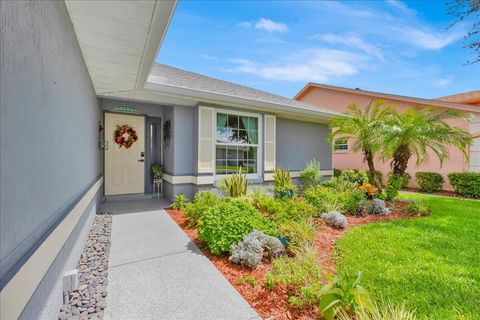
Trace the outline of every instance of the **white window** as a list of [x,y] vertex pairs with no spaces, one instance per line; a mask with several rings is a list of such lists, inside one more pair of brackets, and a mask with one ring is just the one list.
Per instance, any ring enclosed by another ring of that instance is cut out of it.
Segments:
[[336,152],[344,152],[348,151],[348,139],[338,139],[334,141],[333,150]]
[[242,168],[242,173],[258,176],[259,172],[259,159],[260,149],[259,140],[261,129],[259,126],[260,122],[258,116],[253,114],[238,113],[234,113],[230,111],[217,111],[216,115],[215,164],[215,175],[226,175],[236,173]]

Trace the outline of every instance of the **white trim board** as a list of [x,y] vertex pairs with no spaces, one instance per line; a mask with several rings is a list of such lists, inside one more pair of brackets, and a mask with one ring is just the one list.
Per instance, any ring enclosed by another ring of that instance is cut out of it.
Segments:
[[100,177],[96,182],[79,201],[62,221],[43,242],[6,285],[0,293],[0,319],[17,319],[20,315],[48,270],[77,224],[103,183],[103,177]]
[[163,179],[167,182],[171,184],[185,184],[206,185],[210,185],[214,184],[214,176],[210,175],[206,176],[176,176],[165,174],[163,174]]

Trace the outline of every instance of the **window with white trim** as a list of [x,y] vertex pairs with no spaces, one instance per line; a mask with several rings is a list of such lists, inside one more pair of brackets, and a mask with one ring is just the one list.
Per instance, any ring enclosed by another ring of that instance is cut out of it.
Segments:
[[338,139],[334,141],[333,150],[336,151],[348,151],[348,139],[344,138],[346,139]]
[[227,112],[217,112],[216,119],[215,175],[224,175],[236,173],[242,168],[242,173],[251,174],[258,174],[259,138],[259,117],[251,115],[239,114]]

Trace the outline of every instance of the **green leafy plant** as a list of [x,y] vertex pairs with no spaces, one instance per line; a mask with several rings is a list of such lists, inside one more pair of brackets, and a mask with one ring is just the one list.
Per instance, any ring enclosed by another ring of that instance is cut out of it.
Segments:
[[224,184],[224,189],[227,195],[231,197],[241,197],[246,195],[247,193],[248,183],[246,175],[242,174],[242,168],[240,168],[239,172],[235,174],[230,175],[229,177],[225,178],[223,182]]
[[361,206],[360,208],[361,203],[366,197],[365,192],[358,188],[353,190],[344,192],[340,194],[341,200],[343,203],[344,210],[346,214],[355,215],[360,213]]
[[428,207],[425,203],[425,202],[420,199],[409,199],[407,200],[408,204],[403,208],[403,212],[411,215],[426,216],[430,215],[431,213],[430,209]]
[[420,189],[421,190],[427,192],[433,192],[441,189],[443,184],[444,180],[442,175],[436,172],[417,172],[415,175],[417,183]]
[[339,178],[333,178],[326,181],[322,184],[325,187],[332,189],[336,192],[343,192],[353,190],[357,188],[359,186],[354,182],[349,181]]
[[277,208],[280,208],[270,217],[274,222],[278,223],[286,221],[304,221],[316,214],[316,209],[309,203],[300,198],[295,197],[293,198],[275,199],[278,203]]
[[[411,179],[411,175],[409,173],[405,172],[402,175],[401,173],[402,181],[401,189],[403,189],[407,188],[409,183]],[[393,173],[391,171],[387,176],[387,182],[388,184],[388,180],[392,177]]]
[[341,320],[416,320],[417,318],[414,312],[407,310],[404,305],[396,306],[390,303],[384,307],[380,307],[376,302],[371,308],[367,308],[360,306],[353,314],[349,314],[341,310],[338,314],[338,319]]
[[254,186],[248,195],[248,199],[249,198],[252,205],[258,209],[259,207],[259,202],[263,199],[268,197],[264,190],[263,190],[262,186]]
[[265,281],[266,286],[270,291],[277,285],[288,285],[303,286],[310,283],[322,280],[321,270],[318,264],[317,248],[309,246],[301,249],[294,258],[284,257],[274,259],[272,269],[266,274]]
[[154,179],[161,179],[163,176],[163,167],[159,164],[152,164],[151,169],[151,177]]
[[334,211],[342,211],[344,208],[344,204],[342,200],[341,194],[337,192],[333,189],[323,186],[317,186],[315,187],[311,187],[304,191],[303,198],[307,201],[318,210],[317,215],[327,212]]
[[244,275],[235,281],[235,282],[237,285],[250,284],[252,288],[255,287],[256,283],[257,284],[256,278],[251,275]]
[[339,177],[341,175],[342,171],[341,169],[334,168],[333,171],[333,177]]
[[383,185],[383,174],[381,171],[377,170],[375,171],[375,175],[372,177],[370,172],[367,172],[368,177],[370,185],[371,184],[376,185],[375,181],[379,184]]
[[174,201],[171,205],[171,207],[175,210],[184,210],[186,207],[188,200],[188,199],[185,194],[181,193],[176,195],[175,194]]
[[398,196],[400,190],[401,190],[404,183],[403,181],[403,177],[400,176],[390,175],[388,179],[386,188],[384,190],[384,198],[387,200],[392,200]]
[[339,177],[341,179],[351,182],[355,183],[358,187],[369,181],[368,176],[366,172],[362,170],[359,170],[349,169],[347,170],[343,170]]
[[187,203],[184,212],[184,216],[189,219],[189,226],[196,226],[198,222],[201,218],[204,212],[210,208],[215,206],[219,201],[217,197],[210,191],[204,191],[195,194],[193,202]]
[[480,173],[466,172],[459,173],[451,173],[448,175],[449,181],[453,188],[455,192],[463,196],[467,197],[476,198],[480,198]]
[[295,221],[292,220],[283,222],[279,226],[279,231],[280,235],[288,238],[288,249],[292,251],[296,250],[303,247],[311,242],[315,236],[315,232],[317,225],[313,220],[303,221]]
[[343,274],[326,276],[331,282],[320,289],[317,294],[319,298],[319,313],[327,320],[333,320],[341,310],[348,313],[354,313],[361,307],[367,310],[371,309],[372,305],[370,296],[367,290],[360,285],[361,276],[363,275],[359,272],[354,276]]
[[278,166],[273,176],[274,180],[274,189],[275,197],[278,198],[291,197],[295,194],[296,187],[292,180],[289,170],[283,170],[282,166]]
[[320,184],[322,176],[321,172],[320,163],[320,162],[314,159],[310,161],[309,161],[306,166],[300,173],[300,181],[301,181],[304,188],[306,188]]
[[226,253],[230,251],[232,244],[240,242],[244,237],[255,229],[269,235],[278,236],[277,226],[266,217],[262,216],[247,200],[236,198],[224,198],[219,200],[216,206],[210,208],[204,212],[202,217],[198,222],[197,228],[199,233],[199,238],[206,243],[210,251],[214,254]]

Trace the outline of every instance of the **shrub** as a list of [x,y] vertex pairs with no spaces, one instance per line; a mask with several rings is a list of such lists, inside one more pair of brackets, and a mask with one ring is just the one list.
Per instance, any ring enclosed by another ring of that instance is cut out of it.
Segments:
[[283,210],[282,203],[282,202],[277,199],[273,199],[269,197],[260,197],[256,203],[255,207],[263,212],[267,213],[269,217],[273,218],[275,215]]
[[210,191],[200,192],[195,194],[193,202],[186,205],[184,213],[184,216],[189,219],[189,226],[196,226],[199,220],[202,216],[205,211],[214,206],[218,203],[218,198]]
[[453,188],[455,192],[463,196],[467,197],[476,198],[480,198],[480,173],[466,172],[459,173],[452,173],[448,175],[449,181]]
[[317,209],[319,213],[329,212],[330,211],[343,210],[344,206],[341,198],[339,193],[332,189],[322,186],[317,186],[315,187],[311,187],[304,191],[303,198],[307,201]]
[[[375,177],[377,180],[378,181],[383,184],[383,175],[381,171],[377,170],[375,170]],[[375,185],[375,181],[374,180],[371,176],[369,172],[367,170],[368,179],[369,183]]]
[[[406,172],[404,172],[402,176],[402,180],[401,189],[407,188],[410,180],[411,180],[411,175]],[[391,171],[387,176],[387,183],[388,185],[388,181],[392,178],[393,175]]]
[[387,208],[384,201],[380,199],[373,199],[372,204],[373,202],[373,208],[372,212],[373,214],[386,215],[390,214],[390,212],[391,212],[389,208]]
[[266,286],[270,291],[277,285],[291,285],[300,286],[321,280],[321,270],[317,263],[318,259],[316,248],[307,247],[298,253],[294,258],[282,257],[274,260],[273,263],[272,270],[267,273],[265,279]]
[[319,297],[319,313],[327,320],[331,320],[335,318],[339,312],[343,311],[349,313],[354,313],[361,307],[366,308],[367,310],[371,309],[372,305],[370,296],[367,290],[360,285],[361,272],[357,272],[356,276],[351,276],[343,274],[328,276],[332,282],[322,287],[317,293]]
[[347,225],[347,221],[346,217],[342,214],[338,212],[332,211],[333,212],[324,213],[320,216],[323,221],[328,225],[332,227],[342,229],[346,227]]
[[392,175],[390,175],[388,179],[386,188],[383,190],[385,194],[385,199],[388,200],[392,200],[398,196],[400,190],[401,190],[404,183],[403,181],[403,177],[396,177]]
[[244,275],[235,281],[236,284],[238,285],[242,285],[246,283],[250,284],[254,288],[257,283],[255,277],[254,277],[251,275]]
[[286,199],[276,200],[279,204],[280,209],[275,212],[272,217],[272,220],[278,223],[286,221],[304,221],[316,214],[316,209],[309,203],[300,198],[284,198]]
[[374,206],[373,201],[366,199],[365,199],[361,201],[360,205],[359,214],[363,216],[370,215],[368,214],[373,214],[374,210]]
[[364,170],[359,170],[349,169],[347,170],[343,170],[339,177],[341,179],[351,182],[355,183],[358,186],[368,182],[368,176]]
[[354,215],[358,214],[360,210],[360,206],[361,202],[365,199],[365,195],[363,191],[359,189],[355,189],[351,191],[347,191],[340,194],[340,198],[343,204],[343,206],[345,213]]
[[278,232],[275,225],[267,218],[262,216],[255,208],[246,201],[242,199],[228,198],[220,199],[216,206],[212,207],[203,213],[203,217],[198,223],[199,238],[206,243],[210,251],[214,254],[219,254],[223,252],[229,252],[233,243],[237,243],[242,240],[244,236],[248,234],[255,229],[263,232],[267,234],[276,236]]
[[304,188],[306,188],[320,184],[320,183],[322,176],[320,166],[320,162],[314,159],[309,162],[308,162],[306,167],[300,172],[300,180],[302,183]]
[[415,175],[417,183],[420,189],[421,190],[427,192],[433,192],[441,189],[443,184],[444,180],[442,175],[436,172],[417,172]]
[[358,185],[354,182],[349,181],[339,178],[333,178],[326,181],[322,184],[325,187],[332,189],[337,192],[343,192],[352,190],[358,188]]
[[241,167],[239,171],[237,174],[233,174],[228,177],[224,179],[223,184],[224,182],[224,189],[227,195],[231,197],[241,197],[246,195],[247,194],[247,190],[248,184],[246,175],[242,174],[242,169]]
[[264,198],[268,198],[267,194],[265,192],[262,187],[263,186],[254,186],[252,189],[252,190],[249,195],[250,200],[253,206],[257,208],[258,210],[259,202]]
[[280,224],[279,227],[279,233],[280,235],[288,238],[288,245],[289,249],[294,250],[298,249],[304,246],[312,241],[315,235],[316,228],[313,223],[301,221],[287,221]]
[[175,194],[174,201],[171,205],[171,207],[175,210],[184,210],[188,201],[188,199],[185,194],[181,193],[176,195]]
[[408,204],[403,208],[403,212],[411,215],[426,216],[430,215],[431,213],[427,205],[420,199],[411,199],[407,200]]
[[244,237],[242,241],[231,246],[231,254],[228,260],[234,263],[239,264],[252,269],[256,268],[261,261],[263,256],[263,251],[267,250],[269,257],[278,257],[285,254],[285,248],[278,238],[267,235],[254,229],[251,233]]
[[278,166],[273,176],[274,180],[274,193],[276,198],[291,197],[293,196],[296,189],[296,187],[293,183],[292,179],[288,170],[283,170],[281,166]]

